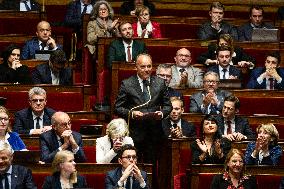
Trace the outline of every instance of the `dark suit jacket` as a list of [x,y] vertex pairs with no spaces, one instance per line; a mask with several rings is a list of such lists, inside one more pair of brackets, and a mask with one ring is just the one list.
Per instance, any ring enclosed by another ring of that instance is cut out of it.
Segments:
[[[256,62],[254,58],[247,54],[246,54],[242,48],[235,46],[234,45],[234,50],[235,56],[232,57],[232,61],[234,65],[238,65],[238,62],[242,61],[246,61],[251,62],[254,64]],[[216,53],[217,45],[215,44],[209,44],[207,52],[203,53],[197,58],[197,62],[201,64],[205,64],[205,62],[207,59],[216,60]]]
[[[196,129],[192,122],[188,122],[185,120],[181,119],[181,127],[183,136],[188,137],[196,137]],[[170,129],[172,127],[169,116],[168,118],[167,118],[162,121],[162,125],[165,137],[167,137],[171,134]]]
[[[32,114],[32,109],[30,108],[26,108],[24,109],[19,111],[15,113],[15,123],[13,127],[13,130],[18,133],[21,134],[29,134],[30,130],[33,129],[34,129],[34,122]],[[56,111],[50,108],[45,108],[44,111],[43,122],[43,126],[50,126],[51,124],[51,118],[52,116],[55,112]]]
[[[136,75],[124,80],[123,79],[115,104],[115,108],[114,110],[117,115],[124,118],[126,120],[128,120],[128,114],[131,108],[135,107],[144,103],[145,102],[142,96],[142,90],[139,83],[137,75]],[[134,109],[143,112],[149,112],[162,111],[164,118],[168,116],[171,111],[172,107],[168,97],[167,98],[166,92],[167,88],[164,82],[164,80],[155,76],[151,76],[150,81],[150,86],[151,100],[147,105],[140,108]],[[162,136],[163,130],[162,132],[161,122],[152,119],[142,120],[135,120],[131,119],[130,128],[130,135],[133,139],[135,144],[135,141],[143,141],[147,133],[153,136]],[[158,139],[160,137],[156,137],[152,140]]]
[[[248,119],[243,117],[237,116],[235,116],[235,132],[237,132],[241,133],[247,137],[248,138],[253,138],[255,137],[253,132],[249,125]],[[224,133],[224,127],[225,129],[224,122],[224,117],[222,115],[218,115],[216,116],[218,128],[221,134],[223,135]]]
[[[32,73],[32,82],[35,84],[52,84],[52,80],[50,68],[48,63],[43,63],[45,64],[41,64],[35,67],[34,71]],[[72,85],[73,81],[72,80],[72,69],[69,67],[67,67],[60,71],[59,76],[59,84],[62,85]]]
[[[215,176],[214,176],[211,184],[210,189],[226,189],[230,186],[231,182],[231,181],[226,180],[223,178],[223,174],[219,174]],[[258,188],[257,183],[257,181],[255,177],[251,176],[250,175],[248,179],[244,179],[243,186],[244,189],[256,189]]]
[[221,34],[229,34],[234,38],[232,39],[238,40],[238,35],[237,28],[231,25],[226,22],[221,22],[221,27],[220,25],[221,31],[219,32],[214,28],[211,25],[211,21],[208,21],[201,25],[201,26],[197,34],[199,39],[206,40],[217,40]]
[[[26,42],[23,48],[22,49],[21,55],[21,59],[25,59],[23,60],[30,59],[34,59],[35,57],[35,53],[37,50],[41,50],[39,48],[39,43],[38,38],[35,37],[30,40],[26,41]],[[56,44],[59,49],[62,49],[62,46],[58,44]],[[51,48],[50,50],[52,50]]]
[[[20,5],[19,0],[3,0],[0,6],[2,10],[20,10]],[[39,3],[35,2],[37,1],[31,0],[30,0],[31,6],[31,11],[40,11],[40,7]]]
[[[42,187],[42,189],[61,189],[60,176],[60,172],[56,172],[51,176],[47,176],[45,179],[44,183]],[[86,188],[87,186],[86,180],[85,177],[78,175],[77,176],[77,183],[73,184],[73,188]]]
[[167,95],[169,98],[172,97],[177,97],[181,99],[182,101],[183,99],[183,94],[177,90],[174,89],[170,87],[167,87]]
[[[208,114],[207,106],[206,108],[201,108],[201,106],[203,103],[203,94],[205,94],[204,90],[199,92],[195,93],[190,97],[190,112],[193,113],[199,113]],[[223,90],[218,89],[216,92],[217,96],[217,100],[218,99],[220,103],[219,106],[215,107],[217,108],[217,111],[221,112],[223,107],[225,97],[226,97],[232,94],[230,92]]]
[[[263,73],[265,72],[266,68],[262,67],[258,67],[260,68],[256,68],[251,72],[251,76],[247,85],[247,88],[254,89],[266,89],[266,80],[265,78],[261,84],[260,85],[257,81],[257,78]],[[277,72],[282,79],[281,83],[277,83],[277,81],[275,81],[275,85],[274,88],[277,89],[284,89],[284,69],[282,68],[277,68]]]
[[[253,26],[252,28],[251,23],[247,23],[243,25],[238,28],[239,41],[250,41],[252,40],[252,36]],[[265,28],[270,29],[274,28],[274,26],[268,23],[264,23],[258,28]]]
[[[230,65],[229,68],[229,75],[236,76],[238,77],[236,78],[241,80],[242,79],[241,70],[234,66]],[[214,66],[210,66],[207,70],[207,71],[211,71],[217,73],[219,76],[220,77],[219,73],[220,69],[219,71],[219,65],[212,65]]]
[[17,83],[17,82],[21,84],[31,84],[31,79],[29,70],[28,66],[24,65],[23,65],[15,70],[11,68],[6,64],[2,63],[1,65],[0,63],[0,83]]
[[[123,43],[122,38],[112,41],[109,47],[107,61],[107,67],[111,69],[112,63],[114,61],[126,61],[126,56],[125,49]],[[143,41],[133,40],[132,53],[132,60],[136,60],[137,55],[142,54],[140,53],[145,53],[147,52],[145,44]]]
[[[111,171],[107,172],[107,174],[105,180],[105,189],[117,189],[119,187],[117,183],[121,177],[122,175],[122,168],[120,167],[117,168]],[[133,177],[133,182],[132,189],[141,189],[140,185],[138,180],[135,179],[135,177]],[[144,189],[149,189],[149,187],[147,179],[147,175],[145,171],[141,171],[142,176],[146,184],[146,185]]]
[[[54,157],[58,151],[59,145],[55,131],[52,128],[52,130],[42,133],[39,138],[40,138],[40,143],[41,157],[41,161],[43,161],[47,163],[51,163],[52,162]],[[82,142],[81,134],[74,131],[72,131],[72,134],[75,140],[79,147],[78,153],[74,154],[75,158],[75,162],[84,162],[87,160],[86,159],[82,146],[83,143]],[[72,151],[71,147],[69,150]]]
[[31,170],[25,167],[18,165],[12,165],[11,183],[11,189],[38,189],[33,181],[32,174]]

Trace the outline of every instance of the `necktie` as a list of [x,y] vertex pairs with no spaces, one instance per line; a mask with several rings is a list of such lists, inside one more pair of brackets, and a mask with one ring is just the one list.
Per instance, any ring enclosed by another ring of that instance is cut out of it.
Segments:
[[42,42],[40,46],[42,51],[44,50],[45,46],[44,42],[43,44]]
[[132,61],[131,52],[131,46],[127,46],[127,62],[131,62]]
[[128,189],[132,189],[133,180],[132,176],[130,176],[127,178],[126,187],[124,188]]
[[228,125],[227,130],[227,135],[230,134],[232,134],[231,121],[227,121],[227,127]]
[[272,78],[267,79],[269,80],[269,89],[272,89],[270,90],[274,89],[274,79]]
[[36,129],[40,129],[40,124],[39,123],[40,117],[37,117],[36,120]]
[[144,101],[148,101],[149,99],[149,93],[147,88],[148,84],[148,81],[147,80],[143,80],[143,95]]
[[183,68],[182,68],[178,71],[181,73],[182,73],[186,70]]
[[84,9],[83,7],[82,15],[86,14],[87,10],[87,6],[89,5],[85,4],[84,5]]
[[177,124],[175,123],[173,124],[172,125],[173,128],[177,128]]
[[31,10],[27,3],[27,1],[24,1],[25,6],[26,10],[26,11],[30,11]]
[[[8,189],[9,189],[8,175],[8,173],[6,173],[0,176],[1,181],[0,179],[1,182],[0,183],[0,189],[5,189],[3,188]],[[5,179],[5,187],[3,187],[2,182],[3,179]]]
[[227,69],[223,69],[223,79],[226,79],[226,75]]

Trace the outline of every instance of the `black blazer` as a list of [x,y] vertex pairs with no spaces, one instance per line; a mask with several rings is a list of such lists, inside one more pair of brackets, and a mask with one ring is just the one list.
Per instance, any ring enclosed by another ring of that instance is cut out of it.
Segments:
[[[42,187],[42,189],[61,189],[60,176],[60,172],[56,172],[51,176],[47,176],[45,179],[44,183]],[[86,188],[87,186],[86,180],[85,177],[78,175],[77,176],[77,183],[75,183],[73,184],[73,188]]]
[[[122,168],[120,167],[117,168],[111,171],[107,172],[107,174],[105,180],[105,189],[115,189],[119,188],[119,187],[117,183],[121,177],[122,175]],[[138,179],[137,181],[133,176],[133,183],[132,188],[135,189],[143,189],[140,186]],[[147,179],[147,175],[145,171],[141,171],[142,176],[146,184],[147,185],[143,188],[145,189],[149,189],[148,181]]]
[[[211,184],[210,189],[227,189],[230,184],[228,181],[223,178],[223,174],[219,174],[214,176]],[[258,188],[256,178],[251,176],[249,176],[249,178],[244,180],[243,184],[244,188],[245,189],[256,189]]]
[[[24,109],[19,111],[15,113],[15,123],[12,130],[20,134],[29,134],[30,130],[33,129],[34,129],[34,122],[32,114],[32,109],[30,108],[26,108]],[[43,126],[50,126],[51,124],[51,118],[52,116],[55,112],[56,111],[50,108],[44,108],[43,122]]]
[[[58,151],[59,145],[56,134],[53,128],[50,130],[41,134],[39,138],[40,138],[41,161],[48,163],[50,163],[53,161],[54,157],[59,150]],[[86,160],[82,145],[83,144],[82,141],[81,134],[77,132],[73,131],[72,130],[72,134],[79,148],[78,152],[75,155],[74,153],[75,158],[75,162],[85,162]],[[69,150],[70,151],[72,151],[71,147]]]
[[15,70],[9,67],[7,62],[5,63],[0,64],[0,83],[17,83],[17,82],[21,84],[31,84],[31,79],[29,70],[28,66],[24,65],[23,65]]
[[[183,136],[190,137],[196,137],[196,129],[192,122],[188,122],[185,120],[181,119],[181,127]],[[170,129],[172,125],[171,124],[169,116],[168,118],[167,118],[162,121],[162,125],[165,137],[168,137],[171,133],[170,134]]]
[[[3,0],[0,6],[2,10],[20,10],[20,4],[19,0]],[[30,0],[31,6],[31,11],[40,11],[40,7],[39,3],[35,2],[37,1],[31,0]]]
[[25,167],[18,165],[12,165],[11,183],[11,189],[38,189],[33,181],[32,173],[31,170]]
[[[234,66],[230,65],[229,68],[229,75],[236,76],[238,77],[236,78],[241,80],[242,78],[241,70],[237,68]],[[219,76],[220,77],[219,73],[220,69],[219,71],[219,65],[212,65],[214,66],[210,66],[207,70],[207,71],[211,71],[217,73]]]
[[[50,68],[47,62],[43,64],[41,64],[35,67],[35,69],[32,73],[32,82],[35,84],[52,84],[52,80]],[[59,76],[59,84],[62,85],[72,85],[73,81],[72,80],[72,70],[69,66],[68,68],[64,68],[64,69],[60,71]]]
[[[253,138],[255,137],[254,133],[250,127],[249,123],[247,118],[242,117],[238,116],[235,116],[235,132],[237,132],[241,133],[247,137],[248,138]],[[224,133],[224,127],[225,129],[224,122],[224,118],[221,114],[216,116],[218,128],[221,134],[223,135]]]

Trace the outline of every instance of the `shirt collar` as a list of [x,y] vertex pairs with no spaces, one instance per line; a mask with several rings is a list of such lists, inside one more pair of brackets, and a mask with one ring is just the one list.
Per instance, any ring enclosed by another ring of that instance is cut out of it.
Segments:
[[129,46],[131,46],[132,48],[133,43],[133,39],[130,44],[126,43],[123,39],[122,41],[125,49],[126,48]]
[[44,110],[43,112],[40,116],[36,116],[32,110],[33,121],[34,120],[38,117],[40,117],[41,120],[43,120]]
[[181,128],[181,117],[178,122],[174,122],[171,120],[170,119],[171,125],[176,124],[177,124],[177,126]]

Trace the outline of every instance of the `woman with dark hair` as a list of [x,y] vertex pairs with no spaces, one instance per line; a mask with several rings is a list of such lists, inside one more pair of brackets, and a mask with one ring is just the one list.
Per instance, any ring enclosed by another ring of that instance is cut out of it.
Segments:
[[205,64],[207,66],[218,64],[217,62],[216,55],[216,51],[218,47],[223,45],[225,46],[229,46],[232,50],[232,59],[230,63],[232,65],[238,65],[241,67],[246,67],[253,68],[255,64],[255,59],[249,55],[244,52],[243,49],[237,46],[234,46],[233,42],[233,38],[228,34],[221,34],[217,40],[217,43],[211,44],[208,45],[208,50],[206,53],[202,53],[197,59],[197,62],[201,64]]
[[133,31],[133,35],[134,37],[147,38],[162,38],[160,26],[160,24],[156,22],[150,20],[150,12],[149,8],[143,5],[136,9],[135,15],[137,16],[138,21],[132,24]]
[[257,189],[258,187],[257,185],[256,178],[245,174],[244,157],[243,153],[239,150],[237,149],[231,149],[228,154],[225,161],[224,166],[225,169],[223,174],[221,174],[214,176],[211,185],[210,189]]
[[121,5],[120,12],[121,15],[130,15],[135,16],[136,9],[140,6],[142,6],[143,5],[148,7],[150,11],[150,14],[153,15],[155,14],[155,7],[153,3],[148,2],[148,0],[132,0],[125,2]]
[[0,66],[0,83],[14,83],[27,84],[31,83],[31,80],[29,70],[27,66],[26,65],[22,65],[19,59],[20,59],[20,52],[21,54],[20,47],[19,47],[13,44],[11,44],[6,48],[2,54],[3,62]]
[[197,164],[197,163],[208,164],[223,164],[227,153],[230,149],[230,142],[226,139],[221,139],[221,135],[218,130],[218,128],[217,121],[215,117],[211,115],[207,115],[203,120],[201,126],[201,132],[200,130],[201,137],[200,139],[196,139],[191,145],[192,157],[192,163]]
[[257,138],[256,142],[252,142],[248,144],[245,154],[245,163],[249,165],[278,165],[280,161],[282,154],[282,148],[278,145],[279,135],[279,134],[276,128],[272,123],[267,123],[269,124],[261,124],[261,125],[257,127],[256,132],[257,130]]

